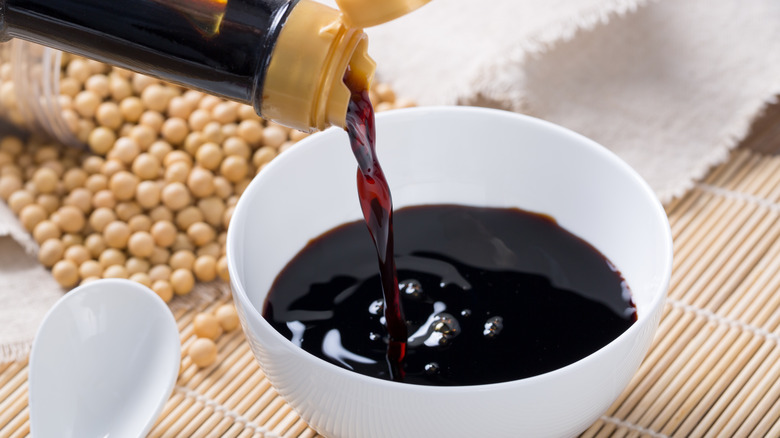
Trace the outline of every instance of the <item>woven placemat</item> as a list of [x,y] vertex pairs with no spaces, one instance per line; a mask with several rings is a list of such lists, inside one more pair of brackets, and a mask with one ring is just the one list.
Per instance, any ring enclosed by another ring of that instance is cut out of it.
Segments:
[[[780,436],[780,239],[780,158],[744,149],[739,151],[684,197],[667,207],[675,245],[675,259],[670,293],[655,342],[632,382],[607,413],[586,431],[583,437],[639,437]],[[149,437],[226,437],[275,436],[308,438],[317,436],[274,391],[258,366],[241,331],[234,331],[218,339],[219,363],[200,370],[184,355],[177,386]],[[21,437],[29,435],[29,410],[27,400],[27,363],[0,364],[0,437]],[[192,320],[197,312],[212,309],[231,298],[223,298],[202,308],[175,311],[184,348],[194,340]]]

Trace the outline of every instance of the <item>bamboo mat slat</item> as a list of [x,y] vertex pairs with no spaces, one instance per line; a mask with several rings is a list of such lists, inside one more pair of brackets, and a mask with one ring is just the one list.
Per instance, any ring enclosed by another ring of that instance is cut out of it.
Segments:
[[[742,148],[684,196],[667,206],[675,247],[675,259],[669,296],[655,341],[635,377],[611,408],[581,436],[586,437],[780,437],[780,240],[780,157]],[[242,332],[234,331],[218,338],[219,362],[200,370],[183,354],[181,372],[172,394],[149,437],[272,437],[319,438],[275,392],[256,363]],[[24,437],[29,435],[29,411],[27,399],[27,362],[0,364],[0,437]],[[194,339],[192,321],[197,312],[208,311],[231,299],[227,297],[195,309],[175,311],[184,351]]]

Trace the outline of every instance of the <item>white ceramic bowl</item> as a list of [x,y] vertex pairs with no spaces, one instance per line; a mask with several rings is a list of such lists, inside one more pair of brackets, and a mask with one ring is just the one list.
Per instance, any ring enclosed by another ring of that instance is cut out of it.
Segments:
[[594,245],[624,273],[637,307],[638,321],[614,341],[574,364],[539,376],[498,384],[455,387],[419,386],[380,380],[353,373],[321,360],[291,344],[260,316],[265,297],[278,272],[310,239],[342,223],[362,218],[355,188],[356,165],[344,130],[334,129],[311,136],[273,161],[249,186],[237,205],[228,234],[227,253],[232,286],[242,324],[254,353],[272,384],[292,407],[319,432],[330,437],[429,437],[434,436],[553,437],[574,435],[588,427],[610,406],[632,377],[650,345],[659,320],[671,273],[672,241],[666,214],[649,187],[631,168],[606,149],[592,141],[556,125],[514,113],[470,107],[435,107],[393,111],[377,115],[377,151],[391,187],[395,208],[412,205],[446,203],[498,207],[516,207],[553,216],[560,225]]

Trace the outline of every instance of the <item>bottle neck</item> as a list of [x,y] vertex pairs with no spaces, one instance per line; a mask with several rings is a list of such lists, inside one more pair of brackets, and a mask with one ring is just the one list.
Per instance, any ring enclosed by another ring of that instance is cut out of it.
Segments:
[[296,1],[286,0],[5,0],[0,9],[0,36],[19,38],[80,55],[247,104],[255,104],[277,37]]
[[0,0],[0,37],[14,37],[80,55],[253,106],[261,116],[304,131],[309,131],[344,125],[350,93],[342,81],[348,66],[369,85],[376,66],[366,53],[367,39],[361,28],[348,24],[340,11],[311,0],[7,0]]

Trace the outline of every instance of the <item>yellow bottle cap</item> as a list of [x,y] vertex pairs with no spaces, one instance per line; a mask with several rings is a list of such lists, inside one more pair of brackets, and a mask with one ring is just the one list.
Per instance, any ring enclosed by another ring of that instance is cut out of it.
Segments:
[[343,12],[345,20],[351,25],[359,27],[369,27],[384,23],[400,17],[428,3],[431,0],[336,0],[340,10]]
[[259,113],[264,117],[282,124],[305,131],[320,130],[332,126],[345,126],[347,109],[351,94],[343,80],[348,66],[354,76],[362,79],[367,89],[370,85],[376,68],[375,62],[367,55],[367,38],[362,28],[386,22],[405,14],[425,4],[430,0],[336,0],[342,10],[337,10],[312,0],[300,0],[291,11],[277,39],[263,82]]

